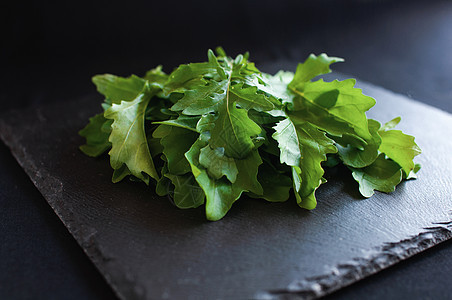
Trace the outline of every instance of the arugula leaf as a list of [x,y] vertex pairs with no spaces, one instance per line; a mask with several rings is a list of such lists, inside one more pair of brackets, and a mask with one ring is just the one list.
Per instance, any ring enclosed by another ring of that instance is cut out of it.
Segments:
[[190,130],[197,132],[196,128],[198,123],[201,118],[197,117],[187,116],[182,115],[175,119],[166,120],[164,121],[154,122],[154,124],[160,124],[165,125],[174,126]]
[[216,179],[212,178],[208,175],[207,170],[200,164],[199,159],[201,149],[207,146],[207,142],[198,139],[191,148],[185,155],[191,166],[193,175],[200,186],[203,189],[206,196],[206,216],[208,220],[216,221],[222,218],[229,210],[234,202],[240,197],[243,192],[252,192],[259,195],[263,193],[262,187],[257,180],[258,167],[262,162],[257,150],[252,151],[249,156],[245,159],[235,161],[238,172],[236,182],[232,183],[224,178]]
[[340,138],[334,138],[337,143],[338,141],[337,147],[339,156],[345,165],[350,166],[356,168],[362,168],[369,165],[373,163],[379,154],[378,150],[380,146],[382,139],[379,134],[380,122],[370,119],[368,121],[369,126],[369,130],[372,138],[366,141],[366,145],[361,148],[354,146],[360,143],[358,142],[354,136],[347,135]]
[[406,174],[404,173],[403,179],[407,179],[407,180],[411,179],[415,179],[417,178],[417,174],[421,168],[421,164],[417,163],[415,163],[414,168],[409,172],[411,173]]
[[[149,176],[157,180],[159,177],[156,170],[148,147],[144,124],[144,114],[147,106],[150,100],[157,92],[156,88],[146,84],[142,92],[132,101],[123,101],[119,104],[114,104],[104,114],[105,118],[113,120],[111,133],[109,139],[112,145],[112,147],[109,153],[110,157],[110,164],[114,170],[120,169],[125,164],[132,175],[149,184]],[[116,178],[123,178],[124,176],[116,176]]]
[[195,116],[210,113],[216,113],[218,118],[213,122],[214,126],[210,133],[211,137],[209,142],[212,148],[223,147],[227,156],[244,159],[254,147],[253,138],[261,133],[261,128],[248,117],[247,110],[252,109],[260,111],[273,110],[279,102],[258,92],[264,86],[258,70],[254,66],[247,63],[243,57],[237,57],[235,61],[225,60],[220,63],[213,53],[209,51],[209,62],[202,65],[197,64],[183,65],[170,76],[168,83],[173,88],[179,84],[189,82],[188,87],[194,82],[203,83],[195,89],[185,91],[184,96],[171,109],[175,111],[182,111],[182,114]]
[[165,177],[169,178],[174,186],[175,186],[172,197],[175,205],[180,208],[185,209],[190,208],[194,208],[198,207],[203,204],[205,199],[205,195],[203,191],[195,180],[193,174],[189,173],[184,175],[175,175],[167,173]]
[[[165,161],[161,170],[161,175],[162,175],[159,179],[156,184],[155,191],[157,195],[161,196],[165,196],[169,194],[174,192],[174,186],[169,178],[166,176],[168,173],[167,163]],[[164,160],[163,157],[162,160]]]
[[237,108],[232,105],[221,110],[220,109],[218,117],[214,124],[215,125],[211,131],[211,138],[209,143],[212,148],[224,148],[226,156],[242,159],[246,157],[254,147],[253,137],[255,137],[261,133],[261,128],[248,117],[246,110]]
[[166,100],[168,99],[156,98],[161,96],[161,92],[159,92],[155,95],[157,96],[152,99],[152,104],[147,107],[145,113],[145,118],[147,121],[151,121],[155,122],[160,121],[164,121],[168,119],[170,117],[176,117],[177,113],[172,112],[168,110],[169,105],[168,105],[170,102]]
[[[331,82],[326,82],[321,79],[315,82],[306,82],[301,89],[291,89],[297,96],[293,105],[288,107],[291,111],[308,110],[315,110],[319,115],[306,115],[308,121],[322,129],[328,131],[333,135],[341,136],[344,133],[350,133],[350,127],[360,137],[364,139],[371,139],[372,137],[368,129],[367,119],[365,112],[375,105],[375,100],[368,96],[362,95],[362,90],[354,87],[356,80],[352,79],[341,81],[336,80]],[[341,128],[339,130],[333,127]]]
[[283,172],[276,169],[269,163],[264,163],[259,167],[258,176],[258,182],[262,185],[263,189],[262,195],[258,195],[253,193],[248,193],[249,196],[255,198],[261,198],[271,202],[283,202],[289,199],[290,191],[292,187],[292,179]]
[[[399,130],[386,130],[384,129],[379,131],[379,135],[381,136],[381,145],[379,149],[382,152],[401,166],[405,176],[409,178],[415,177],[414,173],[411,172],[415,169],[414,157],[420,154],[421,150],[415,142],[415,137],[405,134]],[[386,125],[385,128],[390,128],[390,126]]]
[[114,104],[119,104],[123,101],[130,101],[134,100],[137,96],[143,89],[146,82],[145,80],[141,78],[134,75],[127,78],[125,78],[109,74],[105,74],[103,75],[97,75],[92,78],[93,83],[96,85],[98,92],[105,96],[106,100],[109,105]]
[[143,78],[143,79],[153,83],[163,89],[165,83],[168,79],[168,75],[162,71],[162,66],[160,65],[155,68],[148,71]]
[[294,182],[294,190],[297,202],[300,206],[309,209],[313,209],[316,205],[315,192],[322,182],[322,178],[324,171],[321,166],[321,162],[326,161],[326,154],[331,153],[336,153],[337,149],[334,145],[334,141],[327,137],[326,135],[311,124],[306,122],[295,122],[289,118],[280,122],[274,127],[275,131],[272,137],[278,141],[278,145],[281,151],[280,161],[292,167],[292,174]]
[[79,147],[82,152],[89,156],[94,157],[99,156],[111,148],[111,144],[108,139],[110,134],[110,131],[104,131],[103,129],[106,125],[110,127],[112,122],[104,117],[103,112],[89,119],[89,123],[86,127],[79,131],[79,135],[86,138],[86,144]]
[[219,179],[224,175],[232,184],[236,181],[238,170],[234,159],[228,157],[224,155],[224,148],[213,149],[208,145],[201,149],[199,159],[200,164],[206,169],[209,175],[215,179]]
[[129,175],[132,175],[131,171],[128,169],[126,164],[122,164],[118,169],[114,169],[112,177],[112,182],[115,183],[119,182]]
[[201,133],[205,133],[208,132],[209,134],[209,139],[210,137],[210,131],[214,128],[216,119],[218,117],[212,114],[206,114],[201,117],[196,126],[196,130]]
[[[147,141],[148,145],[151,155],[153,158],[163,153],[163,147],[160,142],[160,138],[156,138],[151,135],[153,134],[149,134],[147,137]],[[154,132],[156,131],[155,129]]]
[[319,75],[330,73],[331,71],[329,67],[332,63],[345,61],[341,58],[335,57],[328,57],[324,52],[318,56],[312,54],[306,59],[304,63],[300,63],[297,67],[295,74],[292,81],[287,85],[291,89],[303,89],[304,84]]
[[194,141],[198,138],[198,134],[179,127],[165,125],[161,125],[153,132],[153,137],[160,138],[160,142],[163,147],[163,153],[166,157],[168,172],[174,175],[182,175],[190,171],[190,166],[184,155],[190,148]]
[[391,160],[386,159],[384,154],[380,154],[374,162],[369,166],[359,169],[350,167],[353,177],[359,184],[359,192],[365,197],[370,197],[374,194],[374,190],[388,193],[394,191],[397,184],[401,183],[402,177],[402,172],[401,168],[398,164]]
[[[206,68],[208,73],[204,74],[195,72],[199,69],[195,64],[192,71],[191,64],[177,70],[177,78],[181,77],[182,69],[189,75],[183,77],[187,82],[202,81],[203,85],[195,89],[186,91],[183,98],[178,101],[171,109],[175,111],[180,111],[187,115],[200,115],[214,112],[219,116],[214,123],[215,127],[211,132],[211,148],[224,147],[227,155],[232,157],[245,158],[254,147],[252,137],[257,135],[261,132],[260,127],[247,116],[247,110],[252,109],[259,111],[271,110],[281,105],[275,98],[266,94],[264,90],[268,90],[264,83],[264,79],[254,65],[247,62],[242,56],[238,56],[234,61],[225,59],[220,63],[213,53],[209,51],[209,60],[210,68]],[[168,83],[172,84],[172,78]],[[194,78],[189,78],[190,74]],[[209,75],[212,79],[208,80]]]
[[384,131],[392,129],[398,124],[400,123],[401,119],[401,117],[397,117],[393,119],[384,124],[380,129],[382,131]]
[[167,82],[166,82],[163,90],[167,95],[171,93],[178,92],[185,92],[193,88],[200,88],[208,82],[203,78],[212,78],[217,72],[217,66],[215,62],[211,58],[211,51],[209,51],[209,62],[201,63],[193,63],[186,65],[180,65],[175,71],[170,74]]
[[99,91],[105,98],[103,103],[104,113],[94,116],[79,133],[87,142],[79,148],[89,156],[98,156],[110,149],[110,163],[113,169],[112,181],[117,182],[127,177],[131,180],[149,182],[149,177],[156,179],[155,192],[161,196],[169,195],[178,208],[194,208],[204,204],[208,220],[220,220],[243,194],[273,202],[287,201],[292,188],[297,205],[310,210],[317,206],[316,191],[324,182],[324,167],[332,167],[342,163],[350,169],[362,195],[369,197],[376,191],[391,192],[401,180],[415,178],[420,166],[412,159],[421,152],[413,137],[393,129],[401,120],[396,118],[381,126],[379,122],[366,117],[366,113],[375,103],[374,99],[363,94],[361,89],[355,88],[355,79],[327,82],[322,79],[314,80],[317,76],[329,73],[331,64],[344,61],[340,58],[312,54],[292,72],[280,71],[274,75],[263,73],[250,61],[248,52],[231,59],[220,46],[215,52],[208,50],[208,61],[181,65],[169,74],[163,73],[161,65],[149,71],[141,78],[134,75],[126,78],[108,74],[94,76],[93,81]]
[[248,111],[248,115],[252,121],[261,126],[270,125],[271,125],[280,121],[285,117],[285,114],[282,115],[278,117],[271,114],[274,111],[270,112],[260,112],[253,110]]

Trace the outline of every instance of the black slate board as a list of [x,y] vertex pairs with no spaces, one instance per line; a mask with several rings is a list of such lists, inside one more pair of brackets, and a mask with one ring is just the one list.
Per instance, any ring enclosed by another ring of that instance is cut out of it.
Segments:
[[370,199],[362,199],[357,192],[357,185],[344,168],[333,169],[327,176],[328,182],[318,192],[318,208],[310,212],[299,209],[293,201],[277,204],[251,199],[240,199],[223,220],[214,223],[205,221],[203,209],[181,210],[174,208],[167,199],[155,196],[152,190],[139,183],[125,182],[113,185],[110,181],[111,172],[106,159],[91,159],[81,154],[76,148],[84,141],[75,133],[84,126],[88,117],[99,111],[99,96],[18,112],[10,112],[0,117],[0,135],[24,169],[72,234],[121,298],[136,299],[182,298],[187,299],[210,298],[282,298],[293,296],[308,298],[322,296],[358,280],[452,237],[452,206],[451,161],[449,155],[452,144],[449,131],[452,127],[452,115],[373,86],[361,83],[364,92],[376,98],[378,102],[368,115],[384,122],[400,115],[402,119],[399,129],[414,135],[424,153],[417,159],[423,166],[418,179],[403,183],[391,194],[378,193]]

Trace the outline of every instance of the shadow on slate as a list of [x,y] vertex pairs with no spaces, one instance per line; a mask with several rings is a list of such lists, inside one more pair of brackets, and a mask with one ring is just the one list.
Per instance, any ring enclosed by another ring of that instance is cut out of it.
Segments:
[[448,128],[452,128],[452,115],[366,83],[358,83],[365,93],[377,99],[377,105],[368,113],[369,117],[385,122],[397,116],[402,116],[402,121],[398,128],[414,136],[423,153],[415,159],[423,165],[418,179],[402,183],[392,194],[376,193],[371,199],[364,199],[357,193],[358,187],[347,170],[340,167],[327,171],[326,178],[330,181],[317,191],[318,208],[312,211],[301,210],[292,199],[285,203],[269,203],[260,200],[241,198],[223,220],[216,222],[206,222],[203,209],[180,210],[174,207],[167,198],[155,196],[152,188],[136,182],[111,183],[111,170],[106,156],[95,160],[85,156],[77,149],[84,142],[77,133],[94,113],[100,112],[101,97],[95,96],[74,101],[3,114],[0,119],[0,135],[20,164],[75,238],[121,298],[134,299],[182,298],[186,299],[247,298],[284,298],[294,296],[305,298],[320,297],[363,278],[452,237],[452,187],[449,151],[452,147],[452,141],[440,138],[449,135]]

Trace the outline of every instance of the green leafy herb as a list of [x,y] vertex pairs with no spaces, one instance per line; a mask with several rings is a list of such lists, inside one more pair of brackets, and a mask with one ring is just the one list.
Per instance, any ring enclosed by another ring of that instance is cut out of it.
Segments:
[[148,175],[155,179],[160,178],[156,170],[149,150],[144,126],[145,120],[144,115],[149,102],[156,92],[155,88],[151,87],[147,82],[142,92],[140,92],[136,98],[130,101],[123,101],[119,104],[114,104],[104,112],[105,118],[114,120],[111,126],[112,130],[109,139],[112,147],[109,153],[110,157],[110,164],[114,170],[121,169],[123,164],[127,167],[131,174],[147,183],[149,180]]
[[366,117],[366,113],[375,103],[374,99],[363,94],[361,89],[355,88],[355,79],[327,82],[315,77],[331,72],[330,65],[344,60],[324,54],[317,56],[312,54],[298,66],[295,73],[281,71],[274,75],[260,72],[248,58],[248,54],[229,57],[218,47],[216,55],[209,49],[207,62],[182,65],[169,74],[164,73],[161,66],[149,71],[142,77],[133,75],[127,78],[107,74],[94,76],[93,81],[100,93],[105,96],[102,113],[91,118],[87,126],[78,133],[87,140],[80,148],[88,156],[97,157],[108,151],[113,172],[112,181],[117,182],[127,177],[149,183],[153,177],[157,195],[170,195],[176,207],[186,209],[205,205],[207,219],[215,221],[223,218],[242,194],[272,202],[286,201],[292,192],[299,207],[313,209],[317,206],[316,191],[326,181],[323,177],[326,169],[342,163],[349,168],[363,197],[370,197],[377,191],[389,193],[404,179],[415,178],[420,166],[412,160],[421,152],[413,137],[393,129],[401,120],[396,118],[381,126],[379,122]]
[[111,148],[111,143],[109,142],[109,138],[111,131],[111,120],[108,120],[105,118],[103,113],[102,113],[90,118],[89,123],[85,128],[79,131],[79,133],[81,136],[86,138],[86,144],[81,146],[80,149],[87,155],[92,157],[96,157],[102,154]]

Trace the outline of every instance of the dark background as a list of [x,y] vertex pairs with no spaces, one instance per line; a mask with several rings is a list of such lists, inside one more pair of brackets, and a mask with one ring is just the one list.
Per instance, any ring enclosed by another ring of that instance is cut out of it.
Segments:
[[[1,32],[0,43],[0,112],[13,108],[40,106],[49,102],[66,101],[96,92],[89,78],[97,73],[112,73],[120,75],[141,74],[161,63],[167,73],[181,63],[205,60],[207,49],[222,45],[231,56],[249,50],[252,59],[263,71],[274,72],[279,65],[291,65],[295,69],[297,62],[304,60],[309,53],[325,53],[346,58],[345,63],[335,65],[334,69],[445,110],[452,113],[452,1],[288,1],[246,1],[221,2],[205,1],[91,1],[14,1],[0,5]],[[13,158],[6,147],[0,144],[0,299],[107,299],[115,297],[100,275]],[[450,241],[330,296],[334,299],[388,298],[447,299],[452,295],[452,245]]]

